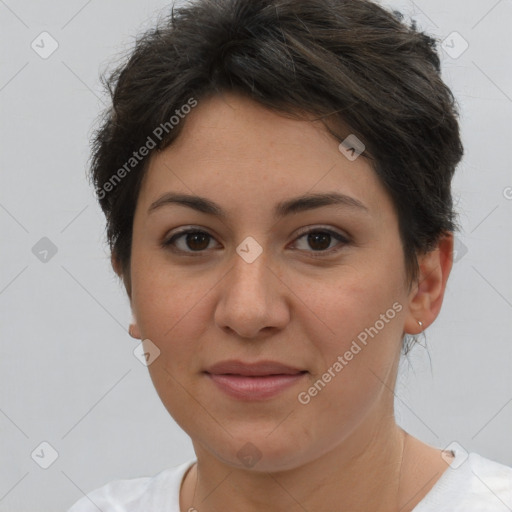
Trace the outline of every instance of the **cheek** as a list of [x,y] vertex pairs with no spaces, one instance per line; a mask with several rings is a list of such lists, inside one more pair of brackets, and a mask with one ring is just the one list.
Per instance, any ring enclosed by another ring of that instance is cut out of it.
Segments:
[[362,344],[366,340],[379,339],[379,344],[373,344],[377,350],[382,350],[384,344],[396,346],[397,340],[401,335],[403,318],[401,313],[406,297],[401,281],[400,268],[376,264],[348,270],[339,274],[331,280],[323,280],[319,282],[310,281],[297,293],[308,299],[304,301],[312,313],[308,324],[312,331],[307,338],[311,340],[321,340],[321,352],[331,358],[350,349],[353,340],[360,340]]
[[149,258],[143,260],[134,260],[137,264],[133,273],[132,308],[143,338],[148,338],[157,346],[160,352],[157,358],[147,367],[155,389],[167,411],[184,430],[190,429],[190,425],[195,423],[198,412],[191,404],[192,379],[199,370],[200,359],[197,340],[204,338],[203,333],[211,322],[210,316],[205,308],[206,302],[204,294],[213,284],[209,286],[203,282],[205,289],[195,286],[190,286],[190,279],[170,274],[167,265],[157,264]]
[[[195,310],[205,292],[198,284],[195,278],[192,283],[188,277],[183,275],[179,268],[171,265],[156,251],[139,251],[134,248],[132,258],[132,307],[140,328],[145,336],[163,340],[174,333],[181,319],[186,319],[187,313],[194,314]],[[203,288],[207,289],[207,282]]]
[[[382,397],[387,405],[392,397],[383,382],[391,388],[390,378],[399,355],[399,348],[403,323],[403,301],[398,280],[394,283],[389,274],[383,280],[379,270],[366,273],[364,277],[358,276],[341,280],[334,286],[309,286],[309,300],[315,312],[322,321],[315,320],[309,323],[308,339],[315,345],[319,357],[311,369],[311,376],[299,400],[305,418],[310,418],[311,428],[319,437],[332,438],[351,431]],[[331,425],[339,426],[332,428],[324,423],[327,417]],[[323,419],[318,426],[313,417]]]
[[208,290],[216,283],[205,275],[205,279],[191,279],[180,274],[180,270],[157,258],[147,254],[140,258],[134,250],[132,270],[132,309],[143,338],[148,338],[161,350],[158,358],[149,368],[152,378],[158,379],[159,385],[155,384],[158,392],[161,388],[173,388],[178,384],[170,379],[169,373],[182,381],[199,366],[197,340],[204,338],[203,333],[211,323],[210,315],[206,310]]

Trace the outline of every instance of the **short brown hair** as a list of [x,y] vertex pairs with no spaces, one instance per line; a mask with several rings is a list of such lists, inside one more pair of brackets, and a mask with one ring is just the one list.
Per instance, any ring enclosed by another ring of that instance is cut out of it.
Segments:
[[[104,80],[113,101],[93,139],[91,177],[107,221],[107,237],[113,254],[121,266],[124,280],[128,283],[133,219],[142,177],[151,154],[170,145],[180,133],[186,118],[171,127],[170,118],[192,99],[199,101],[213,94],[229,91],[241,93],[262,105],[284,115],[321,118],[334,137],[340,141],[347,128],[366,145],[364,156],[370,159],[376,172],[392,199],[397,213],[407,273],[411,283],[418,277],[417,254],[431,251],[443,233],[456,230],[451,191],[452,176],[463,154],[454,96],[440,77],[440,61],[433,38],[402,22],[400,13],[389,11],[368,0],[196,0],[171,11],[170,15],[138,39],[127,61]],[[117,171],[122,169],[159,126],[167,126],[145,158],[133,163],[117,186],[105,187]]]

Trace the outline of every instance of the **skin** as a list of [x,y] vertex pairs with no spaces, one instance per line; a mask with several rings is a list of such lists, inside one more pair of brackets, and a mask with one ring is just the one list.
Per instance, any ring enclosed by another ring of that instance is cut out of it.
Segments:
[[[439,450],[407,435],[394,421],[393,396],[403,334],[418,334],[435,320],[440,310],[452,262],[453,236],[447,233],[432,252],[419,256],[420,278],[409,287],[394,206],[366,157],[348,160],[320,122],[292,120],[267,110],[246,98],[231,93],[202,100],[188,116],[178,139],[169,147],[152,157],[142,185],[134,217],[130,283],[125,279],[134,319],[132,335],[156,344],[161,353],[147,368],[164,406],[192,440],[198,462],[185,476],[179,497],[182,512],[194,507],[200,512],[228,510],[261,511],[410,511],[428,492],[448,467]],[[302,381],[271,399],[258,402],[236,400],[219,391],[203,372],[211,364],[228,359],[277,361],[308,371]],[[298,392],[307,391],[350,346],[359,333],[374,324],[396,302],[403,307],[306,406],[298,402]],[[275,203],[301,195],[337,191],[361,201],[369,211],[341,206],[324,206],[275,219],[272,214]],[[205,196],[226,211],[225,220],[175,203],[147,212],[152,202],[170,191]],[[174,243],[184,254],[160,245],[181,227],[197,228],[212,236],[195,244],[184,236]],[[325,227],[349,238],[348,244],[329,237],[320,250],[298,231],[306,226],[316,233]],[[263,252],[249,264],[235,250],[248,235],[259,243]],[[251,468],[243,465],[236,453],[249,442],[260,458]],[[113,255],[112,262],[120,276],[120,266]]]

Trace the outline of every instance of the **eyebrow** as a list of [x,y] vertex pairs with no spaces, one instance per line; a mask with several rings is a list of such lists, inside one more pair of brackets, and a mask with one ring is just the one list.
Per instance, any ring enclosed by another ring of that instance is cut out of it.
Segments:
[[[315,194],[308,194],[283,201],[277,204],[274,209],[274,218],[281,218],[287,215],[297,213],[322,207],[334,205],[357,209],[369,214],[369,209],[359,200],[348,195],[337,193],[317,193]],[[179,193],[168,192],[153,202],[148,209],[148,215],[164,206],[175,204],[186,206],[198,211],[204,213],[216,216],[222,219],[226,219],[227,215],[218,204],[206,198],[198,196]]]

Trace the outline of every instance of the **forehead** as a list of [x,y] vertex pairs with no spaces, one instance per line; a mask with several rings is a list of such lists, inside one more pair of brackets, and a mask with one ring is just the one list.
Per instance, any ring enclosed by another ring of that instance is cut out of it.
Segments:
[[371,210],[389,199],[368,160],[362,156],[351,162],[338,148],[339,142],[332,137],[321,122],[293,119],[267,109],[245,97],[230,94],[212,97],[202,101],[186,116],[181,134],[171,145],[151,158],[140,194],[139,201],[146,211],[164,192],[176,192],[210,197],[215,203],[233,206],[233,210],[249,203],[274,209],[275,205],[289,198],[311,193],[331,192],[348,195],[365,204]]
[[324,160],[332,160],[332,149],[337,145],[320,121],[310,121],[288,117],[283,113],[273,111],[242,95],[229,93],[213,96],[199,101],[197,106],[185,118],[182,132],[168,149],[167,154],[173,154],[181,159],[205,160],[214,164],[215,160],[226,162],[243,156],[243,160],[234,162],[242,165],[248,160],[261,163],[270,162],[275,164],[282,163],[282,167],[287,167],[285,163],[301,161],[317,163]]

